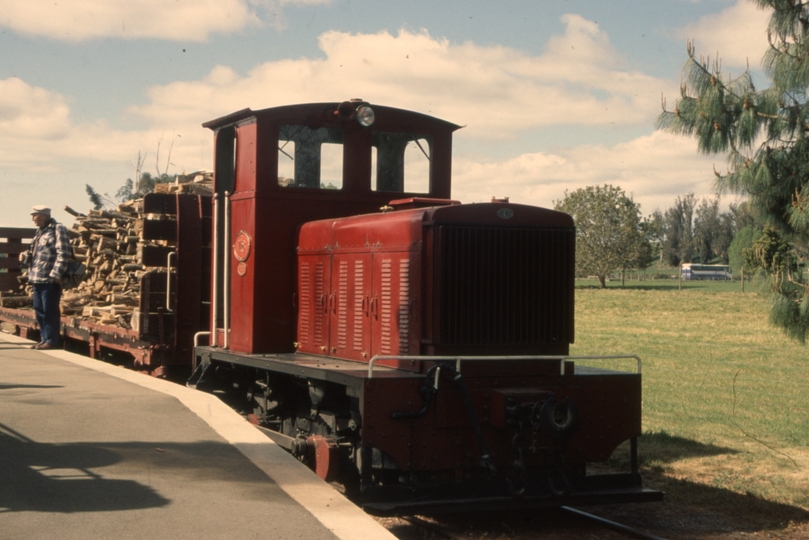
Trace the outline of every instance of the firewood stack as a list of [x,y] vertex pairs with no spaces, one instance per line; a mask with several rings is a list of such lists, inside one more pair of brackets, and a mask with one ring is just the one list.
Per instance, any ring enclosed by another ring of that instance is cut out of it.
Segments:
[[199,171],[194,173],[177,175],[173,183],[159,184],[155,185],[154,193],[173,193],[211,196],[213,193],[213,173],[208,171]]
[[[120,327],[126,329],[132,328],[132,313],[139,308],[141,275],[156,268],[145,266],[139,256],[145,246],[173,247],[174,242],[167,240],[144,240],[142,233],[144,219],[155,220],[169,219],[173,216],[143,213],[143,199],[136,199],[118,205],[115,210],[91,210],[86,214],[80,213],[67,206],[63,209],[76,218],[71,228],[67,229],[75,258],[86,265],[85,279],[77,288],[64,291],[61,303],[62,315]],[[174,183],[155,185],[155,192],[206,195],[212,195],[212,173],[200,172],[187,175],[178,175]],[[31,289],[24,276],[21,280],[25,289],[24,297],[10,292],[0,294],[0,306],[22,308],[31,306]]]
[[87,268],[85,280],[78,287],[64,292],[61,305],[63,316],[74,316],[100,323],[129,328],[132,311],[138,306],[140,277],[146,268],[137,260],[138,246],[143,225],[142,200],[134,200],[119,205],[115,210],[90,210],[87,215],[79,213],[68,207],[64,209],[77,219],[69,231],[73,252],[76,259],[84,263]]

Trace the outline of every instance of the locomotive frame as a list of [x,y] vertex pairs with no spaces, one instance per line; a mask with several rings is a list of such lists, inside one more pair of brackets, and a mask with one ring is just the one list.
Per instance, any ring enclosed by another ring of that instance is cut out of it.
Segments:
[[[638,471],[637,438],[641,433],[641,372],[630,373],[581,367],[568,351],[573,339],[573,278],[575,231],[571,217],[557,212],[501,201],[464,206],[450,199],[452,134],[459,126],[422,114],[353,100],[240,111],[204,124],[215,132],[215,192],[213,200],[210,331],[195,335],[194,371],[188,385],[220,393],[281,445],[310,465],[325,481],[339,480],[363,508],[374,514],[407,514],[462,510],[662,500],[661,492],[644,488]],[[630,470],[620,474],[588,475],[588,464],[605,461],[624,441],[630,441]],[[207,334],[209,345],[195,345]]]

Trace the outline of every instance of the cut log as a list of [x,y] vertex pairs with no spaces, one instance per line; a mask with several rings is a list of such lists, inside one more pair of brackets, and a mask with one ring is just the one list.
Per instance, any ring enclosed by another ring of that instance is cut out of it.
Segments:
[[0,307],[9,308],[16,308],[33,307],[33,298],[29,296],[2,296],[0,299]]

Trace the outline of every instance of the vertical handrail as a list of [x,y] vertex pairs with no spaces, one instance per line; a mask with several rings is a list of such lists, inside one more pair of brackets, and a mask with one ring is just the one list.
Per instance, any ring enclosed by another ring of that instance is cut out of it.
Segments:
[[[206,331],[200,331],[195,334],[193,338],[194,353],[192,356],[192,374],[196,370],[197,366],[196,364],[197,358],[195,350],[199,345],[199,338],[203,336],[210,336],[212,332]],[[209,345],[210,343],[210,337],[209,339]]]
[[230,294],[231,290],[230,283],[230,255],[232,251],[230,244],[231,240],[230,235],[230,194],[226,191],[224,194],[224,241],[222,242],[224,270],[223,291],[224,296],[223,301],[224,305],[223,320],[224,333],[223,340],[223,348],[227,349],[229,345],[230,307]]
[[219,281],[218,263],[219,255],[218,249],[219,243],[219,216],[218,212],[219,202],[219,194],[214,192],[213,201],[213,223],[212,270],[212,279],[213,283],[211,307],[211,338],[209,342],[209,346],[216,347],[218,341],[216,336],[217,328],[218,303],[219,291],[220,286]]
[[171,264],[172,256],[176,256],[176,252],[173,251],[167,254],[167,272],[166,295],[166,309],[168,312],[172,312],[170,299],[171,295]]

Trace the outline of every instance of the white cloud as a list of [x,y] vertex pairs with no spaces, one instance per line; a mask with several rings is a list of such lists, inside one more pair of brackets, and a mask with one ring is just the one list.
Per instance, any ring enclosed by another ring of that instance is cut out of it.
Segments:
[[[73,0],[57,2],[50,0],[0,0],[0,24],[23,34],[45,37],[54,40],[73,42],[110,37],[125,39],[141,39],[145,38],[199,42],[207,40],[212,34],[229,34],[248,28],[267,24],[281,29],[286,25],[280,6],[296,5],[329,4],[331,0],[135,0],[120,1],[100,0]],[[267,23],[261,20],[264,15]]]
[[[2,148],[8,161],[30,153],[41,163],[55,163],[66,156],[115,161],[129,159],[136,150],[153,148],[157,140],[177,138],[174,153],[178,167],[209,166],[210,133],[199,126],[205,121],[247,106],[256,109],[283,104],[362,97],[380,103],[426,112],[469,126],[462,137],[491,138],[554,125],[650,122],[656,111],[660,81],[625,71],[607,71],[605,58],[611,53],[608,39],[593,24],[577,16],[566,16],[567,32],[554,38],[542,57],[532,57],[514,49],[465,43],[457,46],[422,33],[400,32],[396,37],[386,32],[355,35],[330,31],[319,38],[326,59],[301,59],[262,63],[243,77],[228,66],[218,66],[199,81],[181,81],[149,89],[150,104],[129,110],[147,121],[148,130],[125,133],[101,122],[72,126],[66,98],[15,79],[4,80],[0,121],[7,122]],[[13,134],[22,130],[49,141],[22,141]]]
[[[196,146],[211,142],[207,131],[182,125],[179,131],[160,126],[142,131],[123,131],[114,129],[102,121],[78,124],[71,118],[68,104],[65,97],[42,88],[32,86],[17,78],[0,80],[0,168],[6,170],[57,173],[64,168],[62,164],[70,160],[85,159],[97,162],[124,162],[140,149],[153,152],[162,137],[164,151],[176,135],[187,134],[190,141]],[[190,158],[192,169],[197,159]],[[182,140],[174,146],[182,147]]]
[[771,11],[759,9],[754,3],[747,0],[737,0],[736,4],[716,14],[706,16],[676,31],[676,35],[684,39],[693,39],[697,50],[697,54],[714,59],[719,55],[724,72],[728,72],[731,67],[741,71],[749,65],[751,69],[757,69],[768,46],[767,37],[767,29]]
[[[112,194],[131,170],[127,165],[139,150],[149,152],[151,164],[158,140],[164,157],[172,140],[172,172],[211,167],[212,134],[200,123],[246,107],[257,109],[284,104],[357,98],[431,114],[469,127],[458,133],[454,169],[455,196],[466,202],[489,200],[491,196],[511,196],[513,201],[548,207],[566,191],[593,184],[613,183],[635,196],[646,214],[657,208],[668,208],[676,197],[692,189],[699,197],[711,192],[711,163],[718,160],[697,156],[694,142],[658,132],[622,144],[576,147],[549,153],[537,150],[495,161],[491,156],[463,154],[464,140],[518,137],[529,142],[533,133],[567,126],[607,126],[612,124],[651,130],[654,117],[659,113],[661,91],[676,94],[676,85],[629,70],[620,64],[606,34],[596,24],[573,14],[564,17],[565,32],[550,39],[542,55],[534,56],[503,46],[481,46],[474,43],[454,44],[422,31],[355,35],[333,31],[319,36],[324,59],[309,59],[308,57],[261,64],[242,75],[228,66],[217,66],[201,79],[151,87],[148,91],[149,104],[130,108],[129,112],[145,120],[148,128],[140,131],[120,131],[102,121],[80,124],[71,121],[67,98],[13,78],[0,82],[0,182],[10,171],[50,170],[55,178],[68,173]],[[96,176],[86,178],[66,169],[78,159]],[[98,177],[95,169],[111,170],[107,188],[92,179]]]
[[[182,127],[188,131],[174,131],[161,127],[138,131],[118,131],[103,121],[76,123],[70,114],[68,100],[60,94],[28,84],[17,78],[0,79],[0,193],[0,226],[30,226],[26,209],[35,204],[46,204],[57,209],[66,204],[83,211],[88,204],[84,191],[84,184],[91,184],[100,192],[114,193],[127,177],[134,177],[134,163],[139,149],[148,154],[146,169],[155,173],[155,160],[158,142],[161,142],[161,170],[165,169],[169,146],[174,142],[171,172],[180,172],[184,169],[195,170],[202,165],[211,168],[211,134],[198,125]],[[66,214],[59,219],[71,219]]]
[[41,88],[32,87],[19,79],[14,77],[0,81],[0,133],[4,137],[10,137],[27,141],[34,139],[40,139],[51,140],[63,136],[69,128],[69,108],[64,97]]
[[318,38],[325,59],[301,59],[262,63],[243,77],[224,66],[216,67],[204,80],[179,82],[149,89],[150,104],[132,109],[157,125],[175,125],[224,114],[248,106],[255,109],[284,104],[360,97],[370,101],[422,111],[468,126],[463,135],[485,138],[514,136],[517,132],[562,125],[651,125],[658,112],[661,91],[676,93],[676,85],[616,66],[615,54],[606,35],[594,24],[576,15],[566,15],[566,33],[553,37],[541,57],[501,46],[481,46],[470,42],[458,44],[431,37],[426,31],[415,33],[402,30],[398,33],[354,34],[330,31]]
[[649,214],[656,209],[665,210],[671,206],[677,196],[692,191],[699,197],[714,196],[714,163],[717,170],[724,170],[722,157],[697,155],[695,141],[658,131],[649,135],[615,145],[580,146],[553,153],[542,152],[519,155],[507,160],[484,162],[476,156],[460,156],[456,158],[453,169],[453,196],[465,202],[480,202],[490,200],[492,196],[509,197],[512,202],[548,207],[563,197],[565,192],[592,185],[609,184],[619,187],[641,205],[642,213]]

